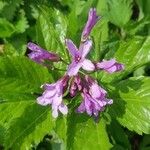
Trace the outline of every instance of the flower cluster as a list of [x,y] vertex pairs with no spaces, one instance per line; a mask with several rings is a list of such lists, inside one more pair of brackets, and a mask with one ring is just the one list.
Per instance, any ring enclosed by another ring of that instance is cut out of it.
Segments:
[[[72,58],[71,62],[68,66],[67,70],[64,76],[55,83],[49,84],[45,84],[41,86],[44,90],[44,92],[41,96],[37,98],[37,103],[44,106],[51,105],[52,109],[52,117],[57,118],[60,111],[64,115],[68,113],[68,108],[63,101],[63,97],[64,93],[68,90],[71,97],[75,97],[77,93],[81,93],[83,99],[77,110],[78,113],[82,113],[86,112],[88,115],[96,117],[100,114],[99,113],[105,109],[106,105],[109,105],[113,103],[113,100],[107,98],[107,92],[100,86],[96,80],[91,77],[85,72],[81,71],[81,67],[85,71],[92,72],[102,70],[106,71],[109,73],[120,71],[124,69],[124,65],[117,63],[115,59],[108,60],[104,60],[101,62],[93,62],[86,58],[91,49],[92,45],[92,41],[91,41],[89,36],[92,29],[100,18],[97,14],[95,8],[91,8],[88,16],[88,20],[84,28],[81,37],[81,41],[78,49],[75,44],[69,39],[66,39],[65,43],[68,50]],[[28,47],[31,51],[28,56],[34,61],[41,64],[45,65],[45,61],[49,61],[56,62],[63,60],[58,54],[52,53],[45,50],[35,44],[30,42],[28,43]]]

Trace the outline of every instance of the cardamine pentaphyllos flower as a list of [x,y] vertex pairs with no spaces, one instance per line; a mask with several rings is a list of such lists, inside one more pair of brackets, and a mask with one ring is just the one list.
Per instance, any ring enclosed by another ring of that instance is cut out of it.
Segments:
[[77,75],[74,77],[73,78],[71,82],[69,90],[71,97],[73,97],[77,94],[76,93],[82,90],[82,83],[81,79],[79,75]]
[[115,59],[110,59],[112,60],[104,60],[101,62],[96,63],[96,69],[101,69],[107,71],[109,73],[117,72],[123,70],[124,69],[124,65],[117,62],[116,61]]
[[[78,49],[70,39],[66,39],[65,43],[68,50],[72,57],[72,62],[68,66],[65,75],[55,83],[41,85],[44,89],[43,95],[37,98],[37,103],[44,106],[51,105],[52,109],[52,116],[57,119],[59,111],[64,115],[68,113],[68,107],[64,104],[63,100],[63,96],[68,92],[71,97],[75,97],[77,93],[80,93],[83,99],[77,110],[78,113],[82,113],[86,112],[89,115],[98,118],[99,114],[104,110],[106,106],[112,104],[113,100],[107,98],[107,92],[99,85],[97,81],[89,76],[85,75],[84,71],[99,71],[103,70],[109,73],[120,71],[124,69],[124,65],[119,63],[114,59],[108,60],[104,60],[101,62],[93,62],[86,58],[92,47],[92,42],[89,37],[90,33],[92,29],[100,18],[96,13],[96,9],[92,8],[89,12],[88,20],[85,26],[81,36],[81,43]],[[67,64],[64,59],[63,59],[56,54],[47,51],[43,49],[35,44],[30,42],[28,45],[28,47],[32,52],[28,55],[30,59],[34,60],[35,62],[40,63],[44,65],[45,60],[50,61],[61,61]],[[60,68],[55,68],[56,66],[53,67],[58,70]],[[82,67],[82,73],[80,70]]]
[[95,80],[88,76],[85,76],[85,80],[83,86],[82,94],[81,94],[83,98],[83,100],[80,105],[77,109],[77,112],[81,113],[86,112],[88,115],[97,117],[99,114],[99,112],[103,111],[106,105],[109,105],[113,103],[113,100],[109,99],[106,98],[107,92],[101,87],[100,87],[96,81],[97,80]]
[[38,63],[43,64],[45,60],[54,61],[52,62],[57,62],[61,59],[60,58],[57,54],[50,52],[49,52],[45,50],[39,46],[31,42],[29,42],[27,46],[29,50],[30,48],[31,52],[31,53],[28,54],[29,58]]
[[100,19],[100,16],[97,15],[96,10],[95,8],[91,8],[88,15],[88,20],[83,30],[81,38],[81,41],[86,41],[87,40],[92,29],[95,25]]
[[66,105],[64,104],[62,99],[63,95],[63,94],[67,88],[65,87],[67,87],[68,79],[69,79],[68,76],[65,76],[59,80],[55,83],[50,84],[46,84],[42,85],[42,89],[43,87],[45,91],[44,92],[41,96],[37,98],[37,103],[44,106],[49,105],[53,106],[52,107],[52,116],[55,118],[59,117],[58,116],[58,111],[60,111],[63,115],[64,113],[64,115],[68,113],[68,109]]
[[95,69],[95,67],[93,63],[89,60],[85,58],[89,52],[92,46],[92,41],[90,40],[88,40],[80,45],[79,50],[77,48],[73,42],[71,40],[67,39],[66,41],[66,45],[72,57],[72,62],[68,67],[67,73],[69,76],[73,76],[77,75],[78,72],[81,67],[85,70],[90,71],[96,70]]

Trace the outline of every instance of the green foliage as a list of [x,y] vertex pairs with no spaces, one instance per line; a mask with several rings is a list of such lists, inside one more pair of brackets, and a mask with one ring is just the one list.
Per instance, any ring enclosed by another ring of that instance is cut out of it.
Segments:
[[36,34],[37,32],[37,39],[36,41],[43,47],[48,50],[56,52],[66,58],[67,54],[66,50],[64,46],[65,38],[66,34],[67,24],[65,16],[62,14],[57,10],[49,9],[46,7],[40,7],[40,12],[41,12],[39,17],[37,21]]
[[126,41],[121,41],[119,42],[119,46],[114,47],[114,49],[111,49],[107,55],[106,54],[106,59],[111,58],[116,58],[116,60],[124,64],[125,65],[125,69],[123,72],[119,73],[117,73],[110,75],[109,74],[105,72],[101,72],[99,75],[101,80],[104,82],[110,82],[120,80],[124,77],[124,78],[129,74],[133,72],[136,68],[141,67],[141,66],[150,62],[150,50],[149,52],[150,46],[150,38],[149,36],[147,37],[137,37],[130,39],[129,39]]
[[141,77],[137,78],[130,78],[127,80],[121,82],[113,86],[115,92],[112,96],[114,100],[114,105],[115,106],[111,107],[110,113],[112,116],[113,117],[117,118],[119,122],[130,130],[137,132],[139,134],[145,133],[150,134],[150,126],[149,128],[150,120],[149,121],[150,113],[150,100],[149,102],[150,96],[150,88],[149,83],[150,85],[150,81],[149,77]]
[[6,19],[0,18],[0,34],[1,32],[0,37],[2,38],[9,37],[14,33],[15,29],[15,27],[8,21]]
[[101,118],[99,123],[96,123],[92,121],[94,120],[86,116],[82,115],[75,114],[73,111],[72,113],[68,118],[67,135],[67,148],[73,150],[79,149],[84,150],[84,149],[88,150],[93,149],[107,150],[111,148],[112,146],[109,142],[108,136],[106,130],[106,126],[105,121]]
[[35,102],[36,96],[40,90],[39,88],[41,84],[47,82],[51,80],[52,82],[52,77],[50,80],[50,75],[47,70],[48,69],[41,67],[43,66],[38,65],[24,57],[16,57],[8,58],[10,57],[1,58],[0,63],[0,91],[0,119],[1,117],[0,124],[3,132],[0,136],[3,145],[7,148],[11,147],[16,150],[17,149],[24,149],[24,147],[32,147],[31,143],[38,144],[45,134],[50,133],[52,128],[52,124],[50,118],[49,109],[45,109],[37,104]]
[[[150,120],[149,122],[150,114],[150,70],[149,66],[150,62],[150,33],[149,0],[99,0],[59,0],[55,1],[43,0],[6,0],[0,2],[0,150],[2,145],[6,149],[18,150],[31,149],[39,149],[38,144],[40,143],[44,145],[45,139],[48,144],[49,149],[86,150],[90,149],[110,150],[108,149],[118,150],[133,149],[148,150],[149,148]],[[81,100],[78,96],[73,99],[66,95],[65,100],[71,108],[67,117],[59,116],[57,120],[51,117],[51,111],[49,107],[42,107],[36,103],[36,98],[41,95],[42,91],[40,87],[42,84],[55,82],[60,77],[65,74],[66,65],[59,63],[54,63],[55,67],[64,69],[64,71],[59,71],[51,70],[30,60],[26,57],[28,53],[27,48],[27,42],[30,41],[37,43],[46,50],[58,53],[65,61],[70,62],[69,54],[65,46],[65,39],[71,39],[79,46],[82,30],[87,20],[88,12],[91,7],[97,8],[97,12],[102,18],[96,25],[92,31],[91,36],[93,43],[93,47],[88,57],[92,60],[100,61],[106,59],[116,58],[117,61],[125,65],[125,71],[111,74],[101,71],[95,75],[99,82],[109,93],[109,98],[113,98],[114,104],[109,107],[100,115],[100,119],[98,123],[94,122],[94,118],[81,114],[74,113]],[[131,135],[135,135],[135,133],[140,135],[145,134],[138,142],[132,142]],[[47,135],[51,135],[52,139],[47,138]],[[138,143],[138,147],[134,146]],[[72,105],[73,102],[77,105]]]
[[129,21],[132,14],[132,0],[117,0],[119,1],[113,0],[109,0],[107,1],[108,3],[108,11],[107,16],[110,21],[111,22],[116,25],[120,27],[124,27],[124,24],[125,26],[128,21]]

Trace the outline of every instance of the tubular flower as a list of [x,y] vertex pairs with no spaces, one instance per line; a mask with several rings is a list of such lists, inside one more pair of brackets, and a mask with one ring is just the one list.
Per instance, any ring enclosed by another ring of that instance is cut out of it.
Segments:
[[66,105],[64,104],[62,100],[63,94],[65,90],[64,88],[66,87],[68,80],[69,79],[68,76],[64,76],[63,78],[59,80],[55,83],[51,84],[46,84],[42,85],[42,89],[43,87],[45,91],[44,92],[41,96],[37,98],[37,103],[44,106],[48,105],[52,105],[52,116],[55,118],[59,117],[58,116],[58,111],[60,111],[63,115],[64,113],[64,115],[68,113],[68,109]]
[[100,18],[100,16],[97,16],[96,11],[96,9],[95,8],[91,8],[89,12],[88,19],[88,20],[84,28],[82,33],[81,40],[83,41],[87,40],[88,37],[92,29],[98,21]]
[[69,91],[72,98],[73,97],[75,96],[77,92],[82,90],[82,84],[81,79],[79,75],[78,75],[74,77],[71,83]]
[[[37,103],[44,106],[51,105],[52,111],[52,117],[57,118],[60,111],[64,115],[68,113],[68,108],[63,101],[63,96],[69,93],[71,97],[75,97],[80,92],[82,99],[81,103],[77,109],[77,113],[82,113],[86,112],[89,116],[93,116],[97,119],[100,113],[100,112],[104,111],[105,107],[112,104],[113,100],[107,98],[107,92],[99,85],[97,81],[89,76],[85,75],[84,71],[99,71],[104,70],[110,73],[120,71],[124,69],[124,65],[118,62],[114,59],[108,60],[104,60],[101,62],[96,62],[92,63],[92,61],[86,58],[91,49],[92,45],[92,40],[89,39],[90,32],[100,18],[97,14],[95,8],[91,8],[88,16],[88,20],[84,28],[81,37],[81,41],[78,49],[75,44],[69,39],[66,39],[65,44],[72,58],[71,62],[68,66],[65,75],[61,78],[55,83],[49,84],[45,84],[41,86],[44,90],[43,94],[37,98]],[[55,62],[60,61],[66,65],[68,62],[54,53],[48,52],[32,42],[28,43],[28,47],[32,52],[28,55],[30,59],[34,60],[36,62],[44,65],[45,60],[48,61],[53,61]],[[56,68],[63,65],[56,65],[51,68],[47,66],[48,69],[55,69],[55,71],[64,71],[64,68]],[[80,70],[82,67],[82,73]]]
[[60,60],[60,58],[57,54],[50,52],[47,51],[35,44],[31,42],[29,42],[27,46],[29,50],[30,48],[31,52],[31,53],[28,54],[29,58],[38,63],[42,63],[40,64],[44,63],[45,60],[48,60],[56,62]]
[[102,69],[108,72],[109,73],[117,72],[123,70],[124,69],[124,65],[117,62],[116,61],[115,59],[111,59],[111,60],[106,61],[108,60],[103,60],[102,62],[98,62],[96,65],[96,69]]
[[81,113],[86,112],[88,115],[97,117],[99,113],[99,112],[103,111],[106,105],[109,105],[113,103],[114,102],[110,99],[107,99],[106,96],[107,92],[101,87],[97,84],[97,82],[88,76],[85,76],[86,80],[85,80],[86,82],[81,95],[82,95],[83,99],[82,103],[80,105],[77,109],[77,112]]
[[78,72],[81,67],[85,70],[89,71],[93,71],[95,68],[94,64],[89,60],[85,58],[89,52],[92,46],[92,42],[93,41],[89,40],[85,42],[80,45],[79,50],[77,48],[72,41],[68,39],[67,41],[66,39],[66,45],[72,57],[72,62],[68,67],[67,73],[69,76],[73,76],[77,75]]

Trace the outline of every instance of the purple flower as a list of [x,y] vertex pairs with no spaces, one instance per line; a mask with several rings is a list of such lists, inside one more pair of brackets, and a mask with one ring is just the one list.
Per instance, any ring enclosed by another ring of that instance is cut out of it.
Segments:
[[116,72],[120,71],[124,69],[124,65],[119,63],[117,63],[115,59],[110,59],[112,60],[103,60],[102,62],[96,63],[96,68],[98,69],[102,69],[110,73]]
[[41,86],[43,87],[45,91],[44,92],[41,96],[37,98],[37,103],[44,106],[48,105],[52,105],[52,116],[55,118],[59,117],[58,116],[58,111],[60,111],[63,115],[64,113],[64,115],[68,113],[68,109],[66,105],[63,103],[62,99],[64,91],[64,89],[66,86],[69,78],[67,77],[69,76],[64,76],[63,78],[59,80],[55,83],[51,84],[45,84]]
[[77,112],[81,113],[86,112],[88,115],[97,117],[99,113],[100,112],[104,110],[106,105],[109,105],[113,103],[114,102],[110,99],[107,99],[106,96],[107,92],[101,87],[98,85],[96,81],[95,81],[91,78],[87,76],[86,77],[86,81],[85,86],[82,93],[83,100],[79,107],[77,108]]
[[60,60],[60,58],[57,54],[50,52],[47,51],[35,44],[31,42],[29,42],[27,46],[32,52],[28,54],[29,58],[38,63],[42,63],[41,64],[46,60],[54,61],[56,62]]
[[73,76],[77,75],[78,72],[81,67],[85,70],[89,71],[93,71],[95,68],[94,64],[89,60],[85,58],[89,52],[91,48],[92,44],[92,42],[93,41],[89,40],[85,42],[80,45],[79,50],[77,48],[72,41],[68,39],[67,41],[66,39],[66,45],[69,51],[72,56],[72,62],[68,67],[67,73],[69,76]]
[[88,37],[92,29],[97,22],[100,18],[100,16],[97,16],[96,11],[96,9],[95,8],[91,8],[89,12],[88,19],[88,20],[83,30],[81,38],[82,41],[85,41]]
[[79,75],[77,75],[72,79],[69,91],[71,96],[74,97],[79,90],[80,92],[82,88],[82,84],[81,79]]

